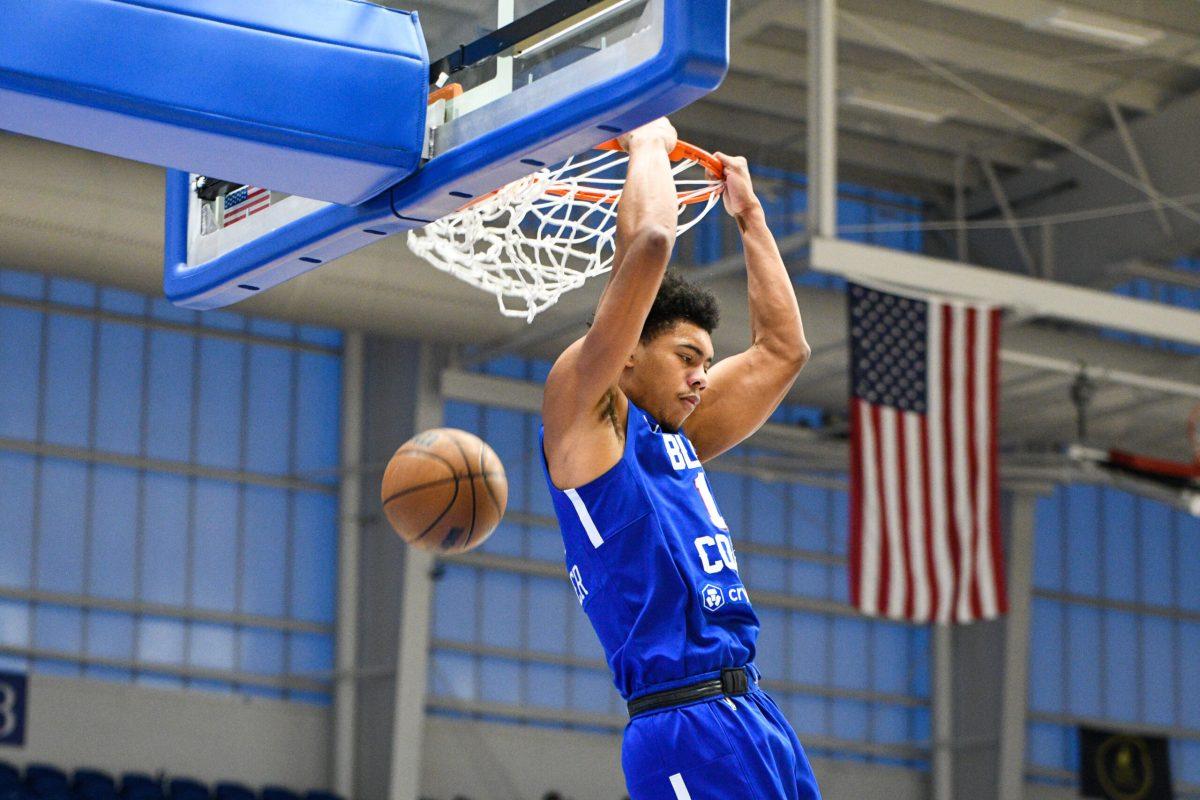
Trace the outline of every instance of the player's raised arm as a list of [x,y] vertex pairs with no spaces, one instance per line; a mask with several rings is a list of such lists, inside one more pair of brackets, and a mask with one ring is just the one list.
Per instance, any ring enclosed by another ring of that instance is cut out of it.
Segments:
[[669,122],[663,118],[621,137],[620,143],[630,156],[625,186],[618,208],[615,264],[588,333],[565,350],[547,378],[543,401],[548,457],[560,438],[573,426],[593,424],[604,414],[604,406],[638,342],[641,330],[660,284],[673,248],[677,215],[677,199],[668,154],[676,145],[676,134]]
[[725,208],[737,221],[741,233],[746,265],[752,343],[747,350],[718,362],[710,371],[704,401],[686,421],[685,430],[702,460],[708,460],[733,447],[758,429],[779,405],[810,355],[793,287],[760,204],[753,191],[746,160],[715,153],[725,166],[726,189],[724,195]]

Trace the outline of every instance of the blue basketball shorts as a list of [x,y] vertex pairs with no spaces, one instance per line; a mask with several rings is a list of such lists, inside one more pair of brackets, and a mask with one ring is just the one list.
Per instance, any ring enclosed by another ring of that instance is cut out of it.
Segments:
[[748,694],[732,697],[725,696],[642,714],[630,720],[626,727],[622,747],[622,764],[631,800],[821,800],[816,780],[798,738],[780,710],[766,692],[755,686]]

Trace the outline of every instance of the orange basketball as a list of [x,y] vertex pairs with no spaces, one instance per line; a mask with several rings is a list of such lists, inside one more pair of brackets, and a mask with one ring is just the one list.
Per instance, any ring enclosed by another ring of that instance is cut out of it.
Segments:
[[421,548],[444,553],[461,553],[477,547],[491,534],[500,521],[506,509],[508,486],[503,465],[493,450],[477,436],[459,429],[437,428],[420,433],[400,447],[389,462],[382,481],[381,498],[388,521],[405,541]]

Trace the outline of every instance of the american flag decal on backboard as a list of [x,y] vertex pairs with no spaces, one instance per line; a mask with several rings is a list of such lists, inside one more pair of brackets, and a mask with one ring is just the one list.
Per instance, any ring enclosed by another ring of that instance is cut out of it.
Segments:
[[240,221],[270,206],[271,200],[271,194],[269,190],[263,188],[248,186],[243,186],[226,194],[224,198],[224,217],[223,226],[227,227]]
[[850,588],[852,602],[865,614],[921,622],[964,622],[993,618],[1006,611],[999,515],[996,432],[998,411],[999,308],[932,299],[913,299],[857,285],[848,286],[851,357],[851,475]]

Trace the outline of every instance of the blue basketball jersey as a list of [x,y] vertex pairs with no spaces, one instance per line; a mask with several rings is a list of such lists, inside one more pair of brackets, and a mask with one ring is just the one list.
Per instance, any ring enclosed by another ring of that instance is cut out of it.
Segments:
[[711,677],[722,669],[752,663],[759,623],[738,573],[733,544],[694,449],[684,434],[666,432],[651,416],[630,402],[622,458],[611,469],[586,485],[564,491],[553,487],[543,453],[543,467],[562,533],[568,578],[604,649],[618,691],[626,699]]

